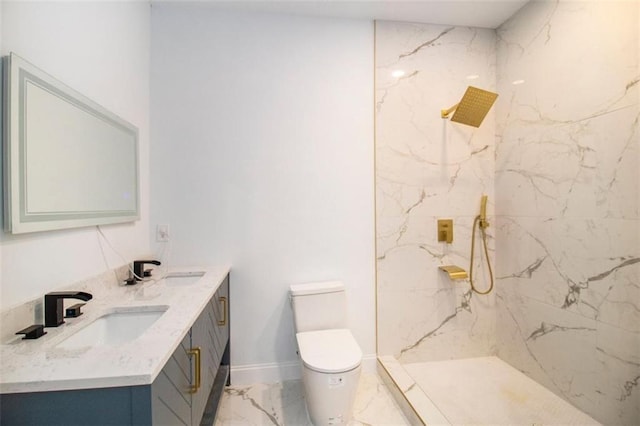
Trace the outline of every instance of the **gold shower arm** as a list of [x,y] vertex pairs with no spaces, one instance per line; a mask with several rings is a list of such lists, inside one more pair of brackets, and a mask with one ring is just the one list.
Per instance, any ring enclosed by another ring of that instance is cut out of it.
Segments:
[[449,114],[450,114],[456,110],[459,105],[459,103],[456,104],[448,109],[442,109],[441,112],[441,118],[446,119],[444,118],[448,118]]

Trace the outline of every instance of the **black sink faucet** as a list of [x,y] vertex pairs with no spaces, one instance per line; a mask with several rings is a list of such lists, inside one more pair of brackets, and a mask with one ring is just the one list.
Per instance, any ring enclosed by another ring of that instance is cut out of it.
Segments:
[[68,298],[79,299],[84,301],[88,301],[92,299],[92,295],[89,293],[78,291],[62,291],[58,292],[53,292],[45,294],[44,307],[45,327],[57,327],[63,323],[64,323],[63,314],[63,300]]
[[144,265],[146,264],[161,265],[161,262],[156,260],[137,260],[133,262],[133,268],[134,278],[139,281],[145,276],[151,276],[150,271],[144,271]]

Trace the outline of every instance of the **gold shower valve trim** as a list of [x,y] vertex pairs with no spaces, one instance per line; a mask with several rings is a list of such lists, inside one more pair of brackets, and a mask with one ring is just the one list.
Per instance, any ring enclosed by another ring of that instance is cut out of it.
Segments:
[[453,219],[438,219],[437,224],[437,233],[439,242],[445,242],[451,244],[453,241]]

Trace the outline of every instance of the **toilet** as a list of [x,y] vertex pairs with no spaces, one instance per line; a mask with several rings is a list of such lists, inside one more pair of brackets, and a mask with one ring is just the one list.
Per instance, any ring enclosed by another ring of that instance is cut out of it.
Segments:
[[307,408],[311,422],[316,426],[347,424],[350,419],[361,370],[362,352],[347,326],[346,294],[344,285],[338,281],[290,285],[290,298],[293,311],[296,338],[303,369],[303,382]]

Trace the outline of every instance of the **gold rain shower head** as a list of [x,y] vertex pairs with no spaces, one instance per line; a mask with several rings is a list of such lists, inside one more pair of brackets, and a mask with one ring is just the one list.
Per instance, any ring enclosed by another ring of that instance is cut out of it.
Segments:
[[498,96],[498,94],[471,86],[469,86],[459,103],[448,109],[441,110],[441,118],[447,118],[454,110],[455,112],[451,120],[452,121],[476,127],[479,127]]

